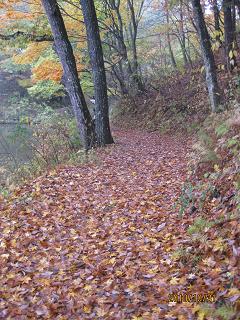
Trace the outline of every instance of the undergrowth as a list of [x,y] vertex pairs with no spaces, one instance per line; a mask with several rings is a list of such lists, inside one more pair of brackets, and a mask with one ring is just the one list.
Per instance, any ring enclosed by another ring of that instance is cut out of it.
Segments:
[[59,114],[58,112],[46,107],[34,120],[34,123],[22,122],[18,124],[14,130],[10,133],[6,139],[6,145],[12,145],[17,146],[17,152],[20,156],[13,152],[9,153],[8,159],[1,167],[1,186],[0,193],[4,196],[8,195],[8,191],[28,180],[32,179],[51,169],[63,164],[76,165],[86,161],[90,158],[94,157],[94,152],[90,152],[87,157],[83,150],[79,136],[75,120],[68,114]]

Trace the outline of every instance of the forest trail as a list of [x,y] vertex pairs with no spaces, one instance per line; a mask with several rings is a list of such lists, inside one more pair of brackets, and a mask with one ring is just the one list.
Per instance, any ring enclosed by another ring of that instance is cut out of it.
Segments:
[[177,282],[178,270],[169,255],[170,247],[174,248],[176,238],[181,236],[181,222],[176,229],[177,214],[173,207],[185,176],[187,146],[186,139],[168,136],[159,136],[154,133],[145,133],[133,131],[115,131],[116,145],[98,151],[93,162],[76,167],[59,168],[35,180],[33,184],[25,186],[17,191],[10,202],[1,204],[0,250],[2,254],[1,269],[1,291],[0,318],[19,319],[112,319],[161,319],[173,309],[168,302],[168,295],[174,288],[186,286],[188,280]]

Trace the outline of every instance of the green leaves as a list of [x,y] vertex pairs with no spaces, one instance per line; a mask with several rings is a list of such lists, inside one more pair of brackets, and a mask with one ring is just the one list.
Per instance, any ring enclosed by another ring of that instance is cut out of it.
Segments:
[[64,87],[63,85],[51,80],[42,80],[44,81],[39,81],[31,87],[28,90],[28,94],[29,92],[30,96],[42,99],[46,99],[46,100],[50,99],[54,96],[64,96]]
[[222,124],[218,126],[215,130],[216,133],[218,137],[220,137],[226,134],[229,130],[228,125],[226,123],[222,123]]
[[236,138],[232,138],[227,141],[227,146],[230,148],[235,146],[239,144],[239,140],[236,139]]

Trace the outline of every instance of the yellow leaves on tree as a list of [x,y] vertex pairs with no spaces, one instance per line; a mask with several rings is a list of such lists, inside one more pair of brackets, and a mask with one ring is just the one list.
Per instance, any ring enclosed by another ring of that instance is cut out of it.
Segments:
[[0,14],[1,28],[9,24],[14,21],[27,20],[32,20],[36,19],[39,15],[43,13],[40,0],[32,0],[30,4],[25,1],[15,0],[1,0],[0,3],[0,7],[1,11]]
[[[56,61],[51,58],[52,59],[46,59],[39,63],[32,69],[33,77],[33,81],[50,80],[52,80],[58,82],[61,80],[62,74],[62,68],[60,64]],[[14,62],[18,64],[30,64],[36,62],[41,56],[46,49],[48,49],[49,45],[52,45],[48,42],[42,42],[38,43],[31,43],[28,47],[23,53],[19,54],[14,57]]]
[[70,38],[75,36],[80,37],[85,37],[85,30],[84,26],[83,19],[82,11],[80,10],[79,1],[78,1],[73,0],[68,2],[64,3],[64,12],[63,16],[65,25],[68,31],[68,34]]
[[63,72],[62,69],[61,64],[53,60],[49,59],[50,60],[45,60],[37,66],[32,70],[33,74],[33,80],[36,81],[47,80],[51,80],[57,82],[58,82],[61,80]]
[[22,12],[12,11],[7,11],[5,15],[5,18],[8,20],[16,20],[27,19],[31,19],[33,15]]
[[19,54],[14,57],[14,62],[18,64],[30,64],[37,60],[41,55],[49,46],[49,42],[42,42],[40,43],[31,43],[28,47],[23,53]]

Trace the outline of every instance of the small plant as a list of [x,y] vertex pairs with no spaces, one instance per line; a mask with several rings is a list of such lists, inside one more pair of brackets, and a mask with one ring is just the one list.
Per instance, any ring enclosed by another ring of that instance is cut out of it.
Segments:
[[235,308],[230,305],[224,304],[215,309],[210,305],[208,304],[203,304],[200,308],[198,312],[199,312],[199,320],[201,315],[201,319],[216,319],[223,320],[238,319],[234,316],[236,316],[236,312]]
[[236,313],[235,309],[231,306],[225,305],[220,306],[222,307],[217,308],[217,309],[214,313],[215,316],[218,317],[219,317],[224,320],[228,320],[232,319],[232,318]]
[[179,216],[182,217],[183,215],[189,207],[194,201],[194,193],[195,187],[190,183],[188,183],[183,186],[181,194],[175,206],[173,207],[179,207]]
[[189,227],[187,231],[189,235],[198,234],[211,227],[215,224],[214,223],[203,218],[197,218],[192,226]]
[[201,151],[201,161],[199,162],[206,162],[204,161],[211,162],[217,162],[218,160],[218,156],[214,149],[215,149],[215,147],[213,139],[206,131],[202,130],[200,130],[199,133],[200,153]]
[[202,259],[202,255],[201,254],[197,254],[193,256],[192,259],[192,266],[194,267],[198,265],[198,264]]
[[239,141],[237,139],[233,138],[229,139],[227,142],[227,146],[230,148],[239,144]]
[[220,137],[226,134],[227,132],[228,134],[229,128],[226,123],[222,123],[222,124],[218,126],[215,130],[216,135],[219,137]]
[[193,212],[196,211],[197,207],[202,208],[207,197],[210,194],[214,191],[214,186],[210,183],[199,184],[195,186],[188,182],[183,186],[181,194],[175,207],[179,207],[179,216],[182,217],[182,215],[187,212],[186,211],[192,207]]
[[0,186],[0,199],[2,195],[3,198],[5,198],[9,195],[9,191],[6,187],[2,186]]

